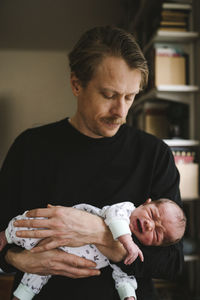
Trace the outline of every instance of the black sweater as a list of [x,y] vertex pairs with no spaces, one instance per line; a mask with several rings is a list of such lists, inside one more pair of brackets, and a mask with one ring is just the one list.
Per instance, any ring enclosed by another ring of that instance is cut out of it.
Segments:
[[[144,202],[149,197],[155,200],[161,197],[170,198],[181,205],[179,191],[179,175],[175,166],[173,157],[167,145],[153,136],[123,125],[115,136],[110,138],[94,139],[81,134],[69,124],[68,118],[55,123],[32,129],[27,130],[17,138],[8,153],[0,173],[0,197],[3,208],[0,212],[1,230],[5,229],[9,221],[12,217],[32,208],[45,207],[48,203],[55,205],[71,206],[80,203],[86,203],[100,207],[124,201],[131,201],[137,206]],[[145,259],[142,264],[138,258],[131,266],[124,266],[123,262],[119,264],[122,269],[128,273],[136,276],[138,283],[137,295],[139,299],[154,299],[151,278],[172,278],[181,270],[183,259],[181,243],[173,246],[165,247],[145,247],[141,246]],[[115,290],[110,267],[102,269],[102,276],[82,279],[72,279],[54,275],[35,299],[55,299],[61,295],[71,300],[79,299],[88,300],[92,299],[101,300],[119,299]],[[4,261],[5,250],[1,254],[0,267],[7,271],[13,270]],[[22,275],[21,272],[17,272],[15,285],[17,285]]]

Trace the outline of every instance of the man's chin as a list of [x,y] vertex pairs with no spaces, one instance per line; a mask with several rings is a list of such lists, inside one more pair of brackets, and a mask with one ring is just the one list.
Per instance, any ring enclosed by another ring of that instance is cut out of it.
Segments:
[[103,133],[103,137],[108,137],[106,138],[112,137],[118,132],[119,128],[118,129],[112,130],[108,130]]

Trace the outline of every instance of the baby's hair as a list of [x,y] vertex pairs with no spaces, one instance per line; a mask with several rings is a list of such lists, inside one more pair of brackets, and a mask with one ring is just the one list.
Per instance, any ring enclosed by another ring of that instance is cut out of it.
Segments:
[[187,221],[186,215],[185,214],[182,208],[175,202],[169,199],[165,198],[160,198],[159,200],[153,201],[157,207],[158,206],[167,203],[174,206],[175,207],[177,211],[176,218],[176,229],[179,229],[181,232],[181,234],[179,238],[173,241],[166,237],[163,241],[162,246],[168,246],[176,243],[180,241],[182,238],[185,232]]

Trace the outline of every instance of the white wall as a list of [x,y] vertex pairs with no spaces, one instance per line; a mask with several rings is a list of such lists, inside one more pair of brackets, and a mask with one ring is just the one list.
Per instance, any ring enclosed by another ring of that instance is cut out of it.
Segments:
[[82,33],[87,29],[98,25],[117,24],[120,19],[122,12],[120,0],[41,0],[1,0],[0,5],[0,165],[15,137],[21,132],[27,128],[55,121],[63,118],[67,116],[72,116],[76,108],[76,99],[73,97],[69,83],[69,75],[67,53],[72,47]]
[[68,64],[66,52],[60,51],[38,51],[0,50],[0,57],[1,64],[0,73],[0,140],[1,144],[0,151],[0,159],[2,160],[9,146],[15,137],[26,128],[35,126],[46,123],[52,122],[73,114],[76,106],[76,100],[73,96],[69,84],[69,77]]

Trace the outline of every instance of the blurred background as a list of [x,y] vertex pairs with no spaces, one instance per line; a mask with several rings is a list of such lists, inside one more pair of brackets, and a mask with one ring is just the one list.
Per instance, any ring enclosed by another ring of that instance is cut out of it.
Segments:
[[[130,126],[134,126],[153,134],[162,139],[171,147],[181,178],[180,189],[188,222],[184,244],[185,263],[183,274],[174,282],[159,280],[154,280],[158,293],[158,299],[167,300],[200,300],[200,213],[199,180],[200,105],[200,96],[199,92],[200,80],[200,0],[192,0],[83,0],[0,0],[0,167],[7,152],[16,137],[25,129],[56,121],[74,114],[76,107],[76,100],[72,94],[69,82],[70,77],[67,54],[84,31],[92,27],[100,25],[116,25],[125,29],[134,34],[146,57],[150,68],[150,76],[148,88],[136,98],[126,121]],[[0,299],[8,300],[14,274],[0,273]]]

